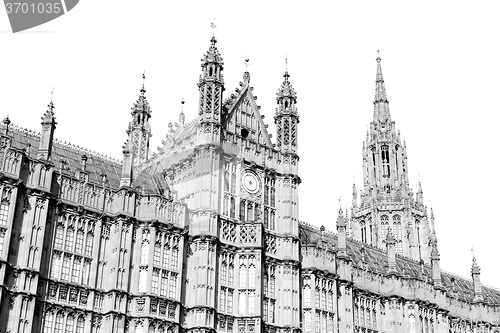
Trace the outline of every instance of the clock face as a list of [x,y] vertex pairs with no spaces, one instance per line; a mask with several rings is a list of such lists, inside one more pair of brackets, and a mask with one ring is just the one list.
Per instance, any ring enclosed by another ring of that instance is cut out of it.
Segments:
[[253,172],[249,171],[247,171],[243,174],[242,179],[242,184],[244,188],[247,192],[251,194],[255,194],[259,192],[261,187],[260,179],[259,179],[258,175]]

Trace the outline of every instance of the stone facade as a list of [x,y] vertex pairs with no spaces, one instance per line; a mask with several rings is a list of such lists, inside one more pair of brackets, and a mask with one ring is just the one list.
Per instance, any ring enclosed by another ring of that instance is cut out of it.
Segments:
[[142,85],[139,98],[133,105],[121,162],[54,139],[57,124],[52,101],[43,117],[41,134],[13,126],[7,117],[0,128],[0,282],[0,332],[88,333],[97,332],[173,333],[177,332],[290,333],[295,332],[340,333],[406,332],[411,333],[498,333],[500,324],[500,291],[481,285],[479,268],[474,258],[470,280],[441,271],[432,211],[428,217],[420,184],[415,197],[409,185],[406,149],[391,120],[379,57],[377,67],[374,116],[363,150],[364,181],[359,203],[354,185],[352,215],[339,211],[336,234],[298,221],[298,123],[297,96],[287,71],[277,94],[276,137],[274,145],[250,84],[250,74],[245,72],[240,86],[224,100],[223,60],[213,39],[202,61],[202,73],[198,84],[200,97],[197,119],[186,123],[183,111],[175,125],[169,124],[167,136],[157,154],[150,154],[151,110]]

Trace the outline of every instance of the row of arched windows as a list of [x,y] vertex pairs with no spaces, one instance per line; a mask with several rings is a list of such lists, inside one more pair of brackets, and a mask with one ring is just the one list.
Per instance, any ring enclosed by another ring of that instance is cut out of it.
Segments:
[[44,320],[43,333],[84,333],[85,329],[85,316],[82,314],[70,313],[66,313],[62,310],[57,312],[52,310],[46,312]]

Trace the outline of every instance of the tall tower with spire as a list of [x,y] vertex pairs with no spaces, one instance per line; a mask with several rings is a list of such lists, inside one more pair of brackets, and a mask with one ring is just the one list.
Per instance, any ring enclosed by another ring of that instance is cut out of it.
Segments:
[[140,96],[134,104],[131,113],[132,117],[127,132],[132,149],[133,155],[135,156],[134,163],[137,165],[149,159],[149,146],[151,135],[151,124],[150,126],[151,110],[145,95],[146,91],[144,83],[145,79],[145,72],[142,76],[143,80],[143,84],[140,90]]
[[[363,144],[363,184],[359,204],[357,200],[353,200],[352,219],[353,237],[365,243],[386,249],[385,239],[390,228],[395,239],[395,249],[397,254],[430,263],[430,251],[431,231],[427,218],[427,212],[423,202],[423,192],[419,182],[416,198],[410,186],[408,176],[408,162],[405,142],[400,140],[400,133],[396,129],[395,123],[391,118],[386,89],[381,66],[381,58],[377,56],[376,81],[373,117],[366,140]],[[353,199],[358,194],[353,193]]]

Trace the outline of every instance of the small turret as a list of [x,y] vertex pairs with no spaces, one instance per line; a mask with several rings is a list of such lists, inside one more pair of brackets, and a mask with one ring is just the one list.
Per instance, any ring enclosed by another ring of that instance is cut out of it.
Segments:
[[358,198],[357,192],[356,185],[357,184],[353,183],[352,202],[352,207],[353,209],[358,206],[358,202],[357,198]]
[[437,243],[437,239],[436,239],[432,241],[432,248],[430,258],[431,256],[432,276],[434,287],[437,289],[443,288],[442,279],[441,281],[440,262],[440,256],[438,250]]
[[120,187],[128,187],[132,186],[133,176],[133,170],[134,156],[133,145],[128,138],[123,148],[123,156],[122,175],[120,181]]
[[420,180],[417,187],[417,195],[416,199],[418,204],[423,204],[423,193],[422,188]]
[[474,297],[473,302],[480,302],[484,301],[483,293],[482,292],[482,288],[480,280],[480,269],[477,263],[475,256],[473,256],[473,261],[472,265],[471,272],[473,283],[474,293]]
[[287,70],[284,75],[284,80],[277,94],[277,101],[278,107],[277,112],[274,118],[275,119],[277,138],[276,149],[284,153],[290,153],[297,154],[298,142],[297,131],[299,120],[298,112],[296,107],[297,99],[297,95],[289,80],[290,75]]
[[385,242],[386,241],[388,260],[388,265],[387,272],[388,274],[392,274],[397,273],[396,266],[395,248],[396,240],[393,235],[391,230],[389,227],[388,231]]
[[149,121],[151,117],[151,109],[145,95],[146,91],[145,86],[145,72],[142,76],[143,80],[143,84],[140,90],[140,96],[134,104],[131,111],[132,119],[127,130],[130,140],[132,149],[136,158],[134,162],[138,164],[149,159],[149,149],[150,139],[152,136],[150,123]]
[[54,113],[54,105],[52,99],[48,105],[48,109],[43,115],[41,124],[42,126],[41,134],[37,156],[38,159],[48,160],[50,158],[52,150],[54,132],[57,124]]
[[337,230],[338,238],[337,253],[337,257],[347,257],[346,236],[346,227],[347,227],[342,208],[340,208],[337,220]]

